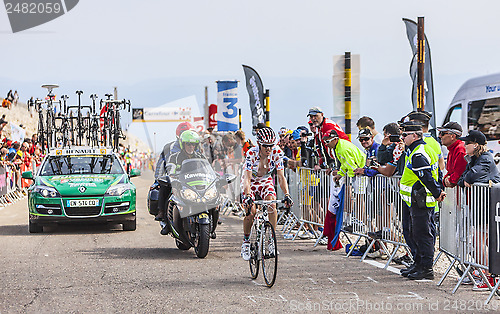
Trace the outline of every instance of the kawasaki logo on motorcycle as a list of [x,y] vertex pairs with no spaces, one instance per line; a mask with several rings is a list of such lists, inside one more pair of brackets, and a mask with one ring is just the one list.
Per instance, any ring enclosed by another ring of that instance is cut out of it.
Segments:
[[192,174],[185,174],[184,177],[185,179],[189,179],[201,177],[205,178],[210,176],[208,175],[210,174],[204,173],[194,173]]

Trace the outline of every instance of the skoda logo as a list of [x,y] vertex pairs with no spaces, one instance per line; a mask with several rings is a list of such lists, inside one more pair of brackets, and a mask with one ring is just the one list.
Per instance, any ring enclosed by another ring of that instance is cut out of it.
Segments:
[[81,185],[78,189],[80,193],[84,193],[86,191],[86,187],[82,186]]

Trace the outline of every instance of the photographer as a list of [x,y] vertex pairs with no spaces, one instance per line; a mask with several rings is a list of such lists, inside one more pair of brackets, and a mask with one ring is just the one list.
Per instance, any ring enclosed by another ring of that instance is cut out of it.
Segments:
[[404,144],[400,137],[401,132],[399,127],[397,123],[390,123],[383,127],[384,138],[381,144],[378,149],[377,154],[377,161],[381,166],[377,167],[377,171],[386,176],[391,176],[395,174],[402,175],[404,168],[404,158],[400,158],[404,152]]

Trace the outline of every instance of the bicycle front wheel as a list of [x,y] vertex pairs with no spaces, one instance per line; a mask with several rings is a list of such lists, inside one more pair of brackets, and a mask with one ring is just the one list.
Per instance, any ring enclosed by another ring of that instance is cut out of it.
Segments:
[[259,269],[260,258],[258,253],[259,251],[259,237],[257,233],[256,222],[254,222],[252,226],[250,237],[250,259],[249,261],[251,276],[252,279],[256,279],[258,277]]
[[261,248],[261,252],[262,270],[263,274],[267,287],[271,287],[275,284],[277,270],[278,260],[278,253],[276,237],[274,228],[270,222],[266,221],[263,228]]

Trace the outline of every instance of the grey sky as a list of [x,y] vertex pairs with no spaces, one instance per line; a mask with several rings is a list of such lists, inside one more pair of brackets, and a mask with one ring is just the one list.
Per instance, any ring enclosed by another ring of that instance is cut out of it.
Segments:
[[[241,64],[248,64],[255,68],[263,78],[265,87],[271,90],[273,109],[285,111],[287,104],[276,103],[273,99],[280,99],[269,83],[278,78],[318,79],[332,82],[332,56],[347,51],[361,55],[361,112],[376,116],[385,108],[373,108],[373,104],[384,104],[392,88],[406,89],[395,94],[408,95],[400,103],[409,103],[411,86],[408,71],[411,55],[402,18],[407,17],[416,20],[417,16],[425,16],[426,33],[431,46],[437,103],[444,107],[437,110],[442,114],[459,85],[467,78],[500,71],[500,60],[498,56],[500,41],[498,37],[500,1],[324,1],[320,0],[256,1],[229,0],[225,1],[82,0],[75,8],[60,18],[30,30],[12,35],[5,10],[0,10],[0,36],[2,44],[0,79],[41,83],[47,82],[88,81],[95,85],[133,85],[146,80],[198,77],[244,80]],[[316,103],[332,114],[331,83],[330,87]],[[291,104],[307,111],[306,91],[291,89],[290,93],[296,92],[300,103]],[[376,88],[365,85],[378,80],[397,81],[401,85]],[[248,106],[248,97],[244,86],[240,85],[240,106]],[[197,102],[203,103],[202,90],[205,84],[215,91],[215,85],[212,80],[201,84]],[[288,120],[292,127],[305,122],[305,114]],[[399,114],[410,110],[409,105],[405,105],[388,120],[399,118]],[[153,105],[158,105],[176,99],[165,95],[164,99],[158,99]],[[214,92],[210,97],[213,103],[216,97]],[[3,90],[15,87],[2,86]],[[275,110],[273,117],[279,116]]]

